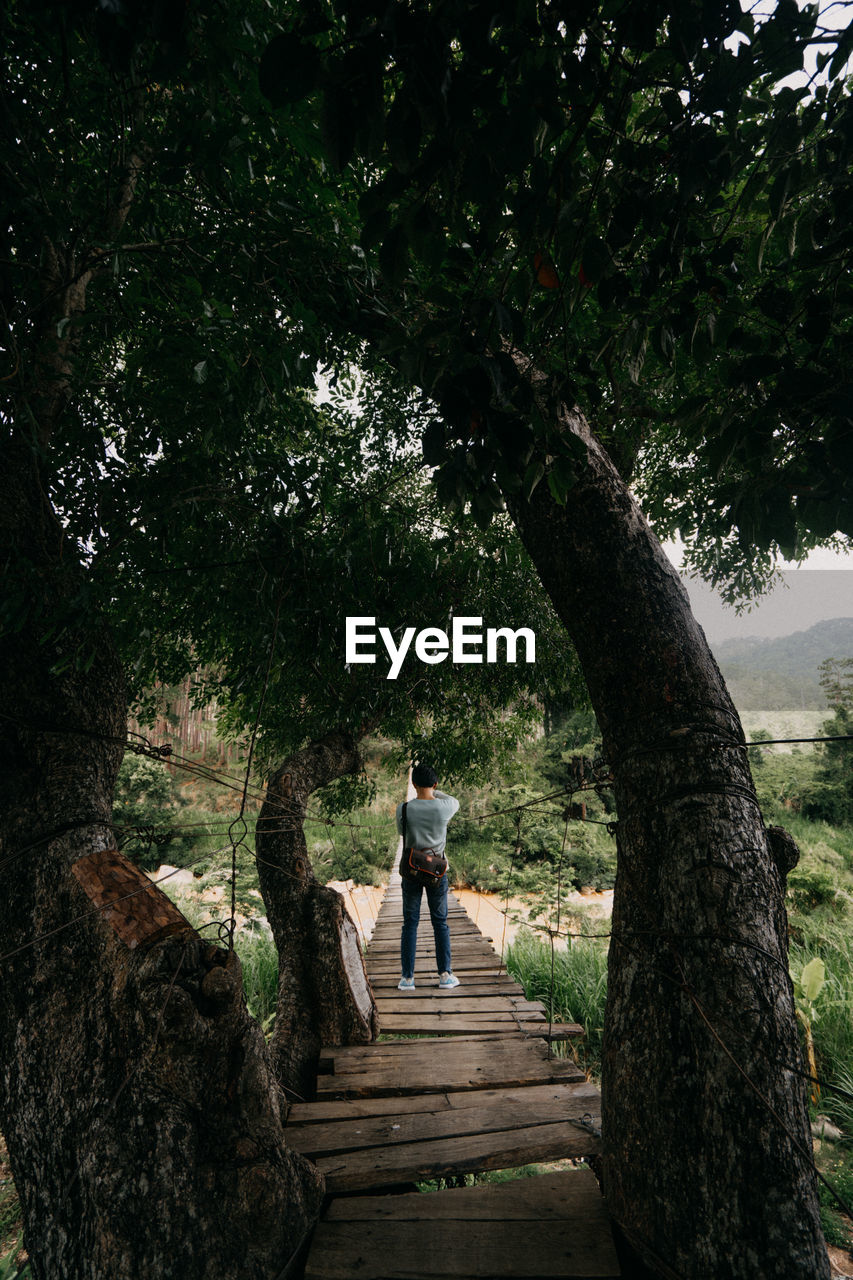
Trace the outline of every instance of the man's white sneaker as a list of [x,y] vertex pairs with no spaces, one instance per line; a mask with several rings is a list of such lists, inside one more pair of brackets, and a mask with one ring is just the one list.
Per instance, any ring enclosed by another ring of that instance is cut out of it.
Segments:
[[415,986],[414,978],[401,977],[398,986],[398,990],[413,990]]
[[455,987],[459,985],[459,979],[451,972],[446,972],[440,974],[439,987],[447,989]]

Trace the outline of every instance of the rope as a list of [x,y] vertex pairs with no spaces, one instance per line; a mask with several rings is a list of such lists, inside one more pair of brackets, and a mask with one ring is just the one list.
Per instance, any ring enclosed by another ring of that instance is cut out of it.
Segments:
[[[555,959],[554,931],[549,929],[550,956],[549,1019],[548,1058],[549,1062],[553,1055],[553,1042],[552,1038],[554,1015]],[[561,905],[562,879],[562,872],[567,843],[570,815],[568,806],[565,813],[565,820],[561,851],[557,874],[557,894],[556,931],[559,935]]]
[[506,929],[508,918],[508,910],[509,890],[514,864],[514,860],[521,850],[521,831],[522,809],[517,809],[516,841],[511,856],[505,891],[504,906],[504,921],[501,946],[501,956],[498,971],[499,975],[505,970],[505,947]]
[[[141,893],[146,892],[150,885],[146,884],[109,902],[102,904],[31,939],[11,951],[0,956],[0,965],[36,944],[60,933],[74,925],[112,908],[121,902],[129,900]],[[175,868],[159,879],[149,883],[158,885],[177,873],[181,869]]]

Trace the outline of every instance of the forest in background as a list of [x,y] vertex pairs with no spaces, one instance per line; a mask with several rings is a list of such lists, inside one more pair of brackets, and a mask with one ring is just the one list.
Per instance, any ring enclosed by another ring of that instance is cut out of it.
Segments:
[[732,638],[716,642],[713,650],[740,713],[751,719],[756,711],[819,710],[826,705],[825,693],[820,684],[820,663],[828,658],[853,652],[853,619],[840,616],[778,638]]

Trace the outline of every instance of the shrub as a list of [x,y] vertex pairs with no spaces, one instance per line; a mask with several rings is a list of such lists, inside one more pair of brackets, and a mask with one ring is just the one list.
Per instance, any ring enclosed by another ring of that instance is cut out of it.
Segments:
[[[181,806],[172,777],[162,763],[127,752],[120,768],[116,785],[112,818],[116,828],[116,843],[144,870],[154,869],[163,861],[172,860],[182,866],[178,858],[186,855],[187,848],[179,830],[169,824]],[[168,848],[168,858],[164,856]]]
[[787,885],[792,904],[798,911],[809,911],[834,901],[837,891],[835,879],[829,872],[799,865],[789,873]]

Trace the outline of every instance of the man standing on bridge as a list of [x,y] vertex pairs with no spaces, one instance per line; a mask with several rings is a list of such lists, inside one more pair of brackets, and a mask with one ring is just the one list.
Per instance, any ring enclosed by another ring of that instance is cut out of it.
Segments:
[[[447,920],[447,903],[448,881],[446,871],[432,883],[425,883],[420,874],[414,879],[407,879],[401,869],[402,887],[403,921],[401,939],[401,978],[397,989],[410,990],[415,988],[414,976],[416,945],[422,894],[425,887],[433,929],[440,988],[453,988],[460,982],[452,973],[450,936]],[[405,834],[404,829],[404,804],[397,805],[396,816],[397,830],[404,838],[403,859],[407,848],[427,849],[436,854],[443,854],[445,848],[447,823],[459,809],[459,801],[436,789],[437,774],[429,765],[417,764],[412,771],[412,784],[416,792],[416,799],[405,803]]]

